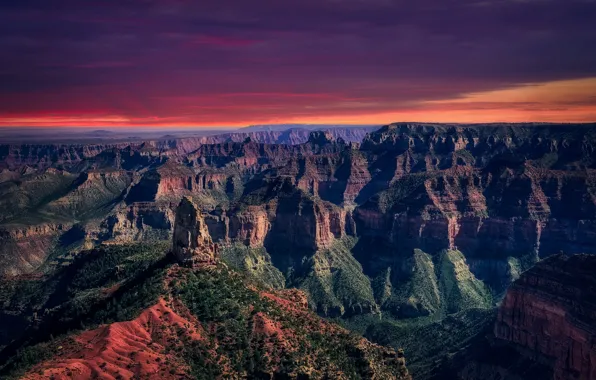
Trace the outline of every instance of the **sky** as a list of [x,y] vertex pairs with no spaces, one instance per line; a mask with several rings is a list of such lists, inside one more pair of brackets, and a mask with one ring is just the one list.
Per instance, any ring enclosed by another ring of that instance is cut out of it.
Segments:
[[329,123],[384,124],[397,121],[470,122],[523,121],[578,122],[596,120],[596,0],[192,0],[3,0],[0,5],[0,126],[236,126],[272,123]]

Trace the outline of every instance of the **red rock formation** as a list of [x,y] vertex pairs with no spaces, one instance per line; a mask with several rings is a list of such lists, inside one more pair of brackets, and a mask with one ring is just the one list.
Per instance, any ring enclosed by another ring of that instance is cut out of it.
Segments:
[[[219,266],[208,272],[174,266],[168,270],[165,293],[155,305],[145,310],[136,318],[130,321],[112,323],[80,334],[58,339],[53,345],[52,357],[30,368],[22,378],[28,380],[53,378],[58,379],[164,379],[192,378],[203,369],[210,369],[216,378],[243,378],[250,377],[329,378],[346,379],[356,377],[364,379],[410,380],[402,352],[374,344],[328,321],[323,320],[309,310],[305,294],[299,290],[266,291],[241,281],[239,275]],[[201,283],[205,290],[185,289],[200,294],[225,294],[224,298],[214,300],[224,311],[233,310],[233,317],[223,319],[207,315],[202,321],[196,318],[187,302],[174,295],[180,285],[190,281],[189,277],[208,281]],[[336,364],[348,360],[356,363],[350,371]],[[255,368],[252,363],[262,357],[268,358]],[[229,321],[235,321],[236,330],[227,329]],[[238,357],[256,358],[246,363]],[[227,276],[225,282],[219,281],[217,276]],[[218,293],[222,284],[225,289],[222,293]]]
[[494,331],[497,338],[510,342],[522,348],[526,355],[544,355],[554,368],[554,378],[558,380],[576,379],[581,380],[596,379],[596,301],[596,256],[586,255],[569,256],[557,255],[544,260],[525,273],[511,287],[501,305]]
[[188,197],[184,197],[180,203],[177,210],[173,235],[173,252],[177,260],[184,265],[197,265],[201,266],[214,264],[216,260],[217,249],[211,238],[207,225],[201,212]]
[[[301,192],[296,192],[293,196],[281,198],[276,208],[274,219],[271,222],[272,226],[270,236],[281,244],[290,245],[292,249],[307,249],[313,252],[319,249],[329,247],[335,240],[344,236],[353,228],[350,215],[347,211],[328,202],[310,198]],[[348,227],[345,226],[348,221]]]
[[[495,289],[504,289],[511,280],[510,258],[519,259],[523,257],[526,262],[562,251],[569,253],[591,252],[596,248],[593,243],[596,237],[593,218],[596,207],[596,199],[592,197],[596,175],[592,169],[561,171],[539,169],[526,161],[514,170],[501,167],[493,173],[496,169],[457,165],[440,170],[406,174],[401,173],[388,189],[378,193],[355,210],[355,217],[360,226],[359,234],[384,238],[400,252],[410,252],[417,247],[426,252],[435,253],[445,248],[458,249],[465,253],[477,276],[484,280],[489,280]],[[411,151],[407,150],[400,157]]]
[[234,241],[242,242],[244,244],[251,247],[256,247],[263,246],[265,239],[271,228],[271,224],[269,220],[269,215],[262,207],[252,206],[241,212],[235,213],[229,217],[229,233],[228,238]]

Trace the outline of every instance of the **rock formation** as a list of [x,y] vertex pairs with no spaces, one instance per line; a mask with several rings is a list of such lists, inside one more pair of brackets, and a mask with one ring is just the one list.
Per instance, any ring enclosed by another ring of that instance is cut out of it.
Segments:
[[128,206],[115,211],[101,222],[97,231],[90,229],[87,237],[100,243],[133,243],[138,241],[167,240],[171,240],[175,218],[175,211],[168,206],[151,202],[136,202]]
[[596,379],[596,256],[588,255],[577,255],[569,257],[562,255],[556,255],[541,262],[521,276],[511,287],[501,305],[494,331],[497,338],[512,343],[515,347],[519,347],[523,355],[543,357],[543,362],[550,364],[554,370],[554,380],[587,380]]
[[173,236],[173,253],[176,258],[181,264],[193,266],[196,265],[201,266],[215,264],[217,255],[217,248],[212,240],[204,218],[202,213],[190,199],[185,196],[179,204],[176,214]]

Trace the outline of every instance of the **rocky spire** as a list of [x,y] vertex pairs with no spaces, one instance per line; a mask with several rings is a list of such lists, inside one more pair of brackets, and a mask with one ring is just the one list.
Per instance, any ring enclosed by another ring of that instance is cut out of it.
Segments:
[[181,264],[193,266],[194,265],[210,265],[216,262],[217,247],[213,242],[207,227],[207,225],[201,212],[189,197],[184,197],[179,204],[176,215],[173,237],[173,252],[175,257]]

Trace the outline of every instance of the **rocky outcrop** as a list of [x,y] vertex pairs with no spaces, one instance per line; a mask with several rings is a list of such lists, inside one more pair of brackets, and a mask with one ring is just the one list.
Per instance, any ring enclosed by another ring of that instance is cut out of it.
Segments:
[[228,239],[238,242],[250,247],[262,247],[268,234],[271,229],[271,223],[269,219],[269,215],[262,207],[252,206],[243,211],[232,214],[229,218],[228,226],[229,230]]
[[511,286],[500,307],[494,333],[497,338],[510,343],[520,348],[521,353],[530,357],[537,356],[554,368],[554,379],[561,380],[572,379],[587,380],[596,378],[596,276],[596,257],[589,255],[577,255],[569,257],[562,255],[556,255],[541,262],[525,273]]
[[205,220],[212,237],[222,243],[240,243],[253,248],[261,247],[265,245],[269,246],[275,242],[281,245],[291,245],[290,250],[298,250],[303,249],[313,253],[319,249],[328,248],[333,242],[346,236],[354,236],[356,227],[351,212],[312,196],[290,185],[290,193],[274,193],[272,199],[264,200],[258,205],[248,205],[242,202],[238,207],[228,210],[214,210],[205,215]]
[[48,360],[39,364],[21,378],[31,380],[73,378],[77,379],[100,378],[122,378],[131,379],[137,377],[146,378],[177,379],[188,371],[187,365],[175,353],[165,353],[164,347],[169,347],[183,332],[185,340],[196,344],[205,340],[204,332],[199,324],[186,311],[181,317],[161,298],[157,304],[143,311],[136,319],[102,326],[97,329],[86,331],[65,342],[60,348],[61,354],[53,360]]
[[[590,167],[572,167],[567,170],[540,169],[534,159],[517,164],[495,158],[480,156],[473,160],[442,169],[436,165],[430,170],[425,166],[390,180],[387,188],[376,193],[354,211],[361,234],[378,237],[400,252],[411,252],[416,248],[434,254],[445,248],[463,251],[476,276],[488,282],[497,292],[504,291],[509,283],[515,279],[515,272],[523,271],[539,259],[563,251],[571,254],[594,251],[594,214],[596,210],[595,185],[596,172]],[[404,148],[408,154],[415,154],[417,149],[423,149],[426,158],[428,149],[439,149],[435,146],[413,143],[413,148]],[[433,156],[447,165],[447,156],[434,152]],[[367,188],[376,181],[374,176]],[[521,263],[521,267],[517,267],[511,263]],[[581,162],[589,162],[589,156]]]
[[175,257],[181,264],[194,266],[195,265],[201,266],[214,264],[216,262],[217,248],[212,240],[202,213],[190,199],[185,196],[180,203],[176,212],[176,216],[173,235],[173,253]]
[[307,250],[311,252],[328,247],[336,240],[346,236],[350,228],[346,223],[351,224],[351,215],[347,211],[332,204],[310,197],[301,191],[296,191],[292,195],[281,197],[277,203],[269,237],[281,245],[290,245],[292,250]]
[[102,221],[97,234],[90,234],[91,238],[103,243],[132,243],[138,241],[165,240],[171,240],[172,233],[175,219],[174,211],[167,205],[161,205],[150,202],[137,202],[113,213]]

